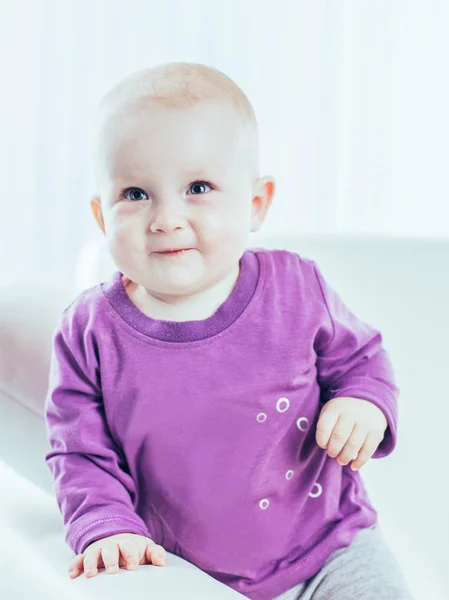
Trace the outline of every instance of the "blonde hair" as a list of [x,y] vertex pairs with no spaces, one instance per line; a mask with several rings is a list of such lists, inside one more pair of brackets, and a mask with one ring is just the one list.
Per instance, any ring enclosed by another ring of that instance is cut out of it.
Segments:
[[156,103],[167,108],[189,107],[200,101],[211,100],[228,103],[233,108],[243,127],[247,129],[251,139],[252,168],[256,178],[258,174],[258,124],[253,108],[246,95],[238,85],[224,73],[213,67],[198,63],[180,62],[171,62],[139,70],[125,77],[106,93],[98,106],[95,129],[97,143],[105,129],[113,124],[123,123],[129,114],[142,110],[150,103]]

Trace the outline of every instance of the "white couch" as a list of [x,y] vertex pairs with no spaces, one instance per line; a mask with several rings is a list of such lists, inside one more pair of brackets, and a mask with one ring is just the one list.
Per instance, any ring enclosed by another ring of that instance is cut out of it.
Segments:
[[[320,239],[274,240],[259,238],[255,245],[289,248],[317,260],[324,274],[356,314],[380,329],[393,361],[401,393],[398,447],[391,456],[369,462],[362,471],[370,496],[378,511],[382,531],[396,555],[417,600],[441,600],[449,598],[449,584],[446,543],[449,537],[447,434],[449,419],[449,401],[446,381],[449,370],[446,340],[449,336],[449,243],[442,242]],[[131,573],[123,569],[114,577],[101,572],[96,578],[69,580],[66,569],[73,554],[65,543],[61,519],[44,455],[48,448],[43,413],[47,382],[52,332],[62,311],[81,290],[107,278],[114,269],[102,242],[94,242],[81,254],[76,277],[57,284],[41,276],[24,282],[3,283],[0,288],[0,597],[4,600],[28,598],[121,598],[126,594],[140,593],[156,599],[221,599],[242,597],[176,556],[169,555],[169,566],[163,569],[146,565]]]

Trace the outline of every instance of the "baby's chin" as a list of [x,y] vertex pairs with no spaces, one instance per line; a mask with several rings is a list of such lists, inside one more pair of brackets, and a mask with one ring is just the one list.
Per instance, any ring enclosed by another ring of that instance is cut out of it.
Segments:
[[205,291],[209,286],[207,281],[201,280],[196,280],[191,278],[182,280],[173,281],[167,278],[167,279],[163,281],[159,280],[156,287],[153,281],[146,286],[144,286],[148,293],[155,297],[175,300],[190,297]]
[[198,268],[182,269],[184,268],[176,268],[157,269],[147,268],[145,272],[136,274],[135,282],[146,290],[148,293],[157,297],[163,297],[180,298],[197,294],[206,290],[213,282],[209,280],[204,269]]

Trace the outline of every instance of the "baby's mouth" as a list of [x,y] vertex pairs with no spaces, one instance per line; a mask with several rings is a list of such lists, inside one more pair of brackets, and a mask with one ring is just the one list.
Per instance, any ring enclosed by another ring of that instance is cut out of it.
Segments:
[[172,248],[168,249],[159,251],[154,251],[153,254],[163,257],[178,257],[182,256],[194,249],[191,248]]

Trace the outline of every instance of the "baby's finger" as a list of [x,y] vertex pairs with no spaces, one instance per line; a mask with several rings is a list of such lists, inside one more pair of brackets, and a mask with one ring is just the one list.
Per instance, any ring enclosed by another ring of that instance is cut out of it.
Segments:
[[337,458],[338,463],[345,467],[348,463],[355,458],[362,447],[366,439],[367,435],[367,430],[360,425],[356,425],[351,434],[348,440],[340,453]]
[[77,577],[81,572],[83,568],[83,566],[84,554],[80,554],[76,556],[75,556],[69,565],[69,575],[72,579],[73,578]]
[[98,572],[98,562],[100,558],[101,551],[101,547],[94,547],[86,551],[84,558],[83,565],[85,576],[90,577],[95,576]]
[[166,553],[165,549],[161,546],[153,543],[149,543],[146,548],[145,555],[148,562],[153,564],[157,566],[166,566]]
[[356,459],[351,465],[351,469],[355,470],[359,469],[369,460],[376,450],[380,442],[378,434],[369,433],[366,438],[365,442],[360,450]]
[[321,413],[317,424],[316,435],[316,440],[319,447],[326,449],[333,429],[338,419],[339,415],[338,411],[331,410],[327,410],[323,409]]
[[117,542],[107,542],[101,550],[101,554],[104,566],[108,574],[116,573],[119,569],[119,556],[120,554]]
[[124,561],[125,566],[130,570],[134,570],[138,568],[139,564],[139,552],[137,544],[131,540],[124,540],[119,542],[119,548]]
[[340,452],[350,437],[355,426],[354,421],[350,419],[340,416],[333,430],[328,446],[328,455],[332,457],[336,457]]

